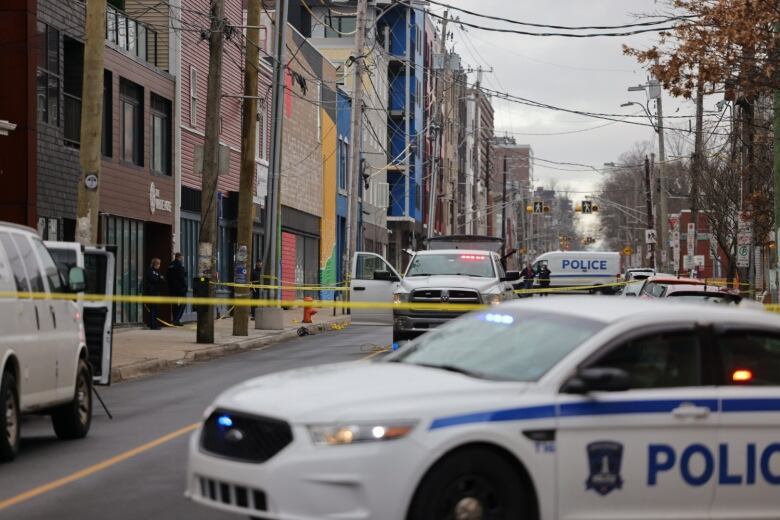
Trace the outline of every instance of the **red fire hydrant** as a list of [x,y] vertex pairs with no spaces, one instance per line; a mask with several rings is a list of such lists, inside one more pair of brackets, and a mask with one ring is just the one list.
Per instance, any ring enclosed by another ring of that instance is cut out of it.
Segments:
[[[312,323],[312,316],[318,312],[312,307],[307,306],[303,308],[303,316],[302,323]],[[314,298],[307,296],[303,298],[305,302],[312,302]]]

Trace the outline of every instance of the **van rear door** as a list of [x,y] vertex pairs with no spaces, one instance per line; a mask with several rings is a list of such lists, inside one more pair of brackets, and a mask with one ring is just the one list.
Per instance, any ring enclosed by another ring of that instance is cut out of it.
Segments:
[[93,372],[94,383],[104,385],[110,385],[112,349],[113,323],[113,308],[115,257],[113,253],[99,248],[87,247],[84,252],[84,268],[87,274],[87,294],[103,295],[105,299],[93,301],[85,301],[83,307],[83,318],[89,357]]

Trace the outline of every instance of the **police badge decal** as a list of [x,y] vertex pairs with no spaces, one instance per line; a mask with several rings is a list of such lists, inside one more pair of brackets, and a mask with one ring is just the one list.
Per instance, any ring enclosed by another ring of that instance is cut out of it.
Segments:
[[623,450],[622,444],[611,441],[599,441],[588,444],[587,449],[589,464],[590,475],[586,481],[586,490],[592,489],[603,497],[613,490],[622,488],[623,480],[620,475]]

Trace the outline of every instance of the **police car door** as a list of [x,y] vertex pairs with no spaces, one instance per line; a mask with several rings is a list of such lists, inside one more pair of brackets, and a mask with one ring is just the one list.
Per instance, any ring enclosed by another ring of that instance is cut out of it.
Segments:
[[716,493],[712,513],[713,519],[756,519],[777,518],[780,513],[780,335],[759,328],[737,327],[720,327],[716,339],[721,360],[720,373],[721,418],[716,459],[718,464]]
[[[350,300],[358,305],[351,309],[351,323],[361,325],[392,325],[393,321],[392,306],[393,294],[398,284],[400,277],[393,267],[382,257],[374,253],[364,252],[357,252],[354,257],[352,269],[352,277],[350,281]],[[371,305],[377,302],[386,306],[380,307]]]
[[662,329],[649,329],[621,337],[592,356],[578,367],[582,375],[586,369],[619,369],[628,375],[628,390],[574,393],[564,384],[559,395],[558,420],[556,438],[559,514],[560,519],[647,519],[670,518],[693,520],[708,518],[718,473],[714,458],[717,453],[717,388],[703,386],[708,380],[705,372],[699,331],[691,326],[673,330],[668,325]]

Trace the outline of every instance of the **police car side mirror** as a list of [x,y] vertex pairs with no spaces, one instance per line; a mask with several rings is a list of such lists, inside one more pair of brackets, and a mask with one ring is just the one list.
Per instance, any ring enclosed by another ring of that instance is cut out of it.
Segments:
[[373,279],[376,281],[383,281],[396,282],[400,279],[393,273],[389,271],[375,271],[373,274]]
[[589,367],[581,370],[564,384],[561,390],[562,393],[583,394],[595,391],[604,391],[608,392],[625,391],[630,389],[630,377],[628,373],[622,369],[599,367]]

